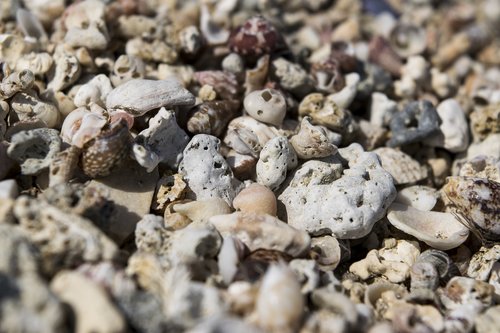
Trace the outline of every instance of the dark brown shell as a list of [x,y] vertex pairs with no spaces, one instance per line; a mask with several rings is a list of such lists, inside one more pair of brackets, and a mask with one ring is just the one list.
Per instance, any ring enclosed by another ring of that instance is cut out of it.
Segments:
[[378,65],[393,75],[397,77],[401,75],[402,62],[399,56],[392,48],[389,42],[384,38],[379,36],[375,36],[370,42],[369,47],[369,61],[374,63]]
[[120,120],[112,124],[108,128],[104,128],[103,132],[96,138],[88,142],[84,147],[80,162],[83,172],[88,176],[93,178],[106,176],[110,174],[112,168],[121,162],[128,155],[130,144],[130,136],[127,123],[124,119],[120,119]]
[[312,64],[310,72],[313,77],[317,89],[324,91],[328,93],[333,93],[341,90],[345,85],[345,81],[340,69],[339,63],[336,61],[331,59],[327,59],[327,60],[315,63]]
[[267,20],[261,16],[255,16],[248,19],[243,25],[236,28],[231,34],[229,41],[229,46],[231,51],[250,58],[258,57],[264,54],[269,54],[287,47],[283,37],[275,27]]

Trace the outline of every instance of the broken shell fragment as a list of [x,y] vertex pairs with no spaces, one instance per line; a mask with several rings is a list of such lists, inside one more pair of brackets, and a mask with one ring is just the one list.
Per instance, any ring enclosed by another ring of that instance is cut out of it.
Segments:
[[412,207],[397,203],[393,203],[389,208],[387,216],[390,223],[400,230],[413,236],[431,246],[437,249],[444,250],[448,250],[457,247],[465,241],[469,234],[469,230],[450,213],[446,213],[426,211],[421,211]]
[[179,81],[173,78],[163,80],[159,80],[133,79],[122,84],[110,92],[106,99],[106,107],[109,109],[120,109],[128,112],[134,116],[140,116],[153,109],[162,107],[169,108],[176,106],[189,106],[195,104],[195,97],[189,91],[182,87]]
[[312,125],[310,121],[311,117],[304,117],[301,123],[299,132],[290,139],[290,142],[299,158],[304,159],[318,158],[333,155],[337,152],[337,147],[332,144],[328,139],[324,130],[319,127]]
[[287,174],[287,170],[292,169],[297,165],[297,156],[294,149],[288,141],[287,137],[279,136],[268,141],[260,153],[260,156],[256,166],[257,182],[260,184],[267,186],[272,190],[277,190],[285,179]]
[[230,121],[237,116],[239,110],[240,102],[236,100],[224,100],[220,101],[207,101],[195,106],[192,111],[192,115],[187,124],[187,128],[190,133],[197,134],[207,134],[216,136],[220,136],[226,128]]

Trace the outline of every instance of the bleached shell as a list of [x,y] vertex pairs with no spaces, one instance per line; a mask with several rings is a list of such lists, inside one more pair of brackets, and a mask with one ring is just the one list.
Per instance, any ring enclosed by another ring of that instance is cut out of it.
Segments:
[[276,198],[274,194],[270,189],[263,185],[257,183],[253,183],[243,190],[237,195],[233,201],[233,207],[238,210],[244,212],[254,212],[266,214],[270,215],[275,216],[277,211],[277,205]]
[[301,287],[292,271],[284,264],[270,266],[264,277],[257,296],[255,313],[256,317],[256,321],[259,326],[268,331],[286,333],[295,331],[301,319],[303,311],[304,301],[301,291]]
[[41,76],[46,74],[50,69],[54,62],[52,56],[48,53],[43,52],[39,53],[32,52],[24,55],[17,60],[15,68],[16,71],[21,71],[27,69],[31,71],[35,75],[39,75]]
[[387,217],[390,223],[400,230],[413,236],[431,246],[437,249],[444,250],[448,250],[457,247],[465,241],[469,234],[469,230],[450,213],[446,213],[426,211],[421,211],[412,207],[397,203],[393,203],[389,208]]
[[497,182],[500,182],[500,158],[492,156],[481,155],[469,160],[464,164],[461,167],[459,171],[459,176],[466,177],[470,177],[485,178],[490,179]]
[[287,105],[284,96],[279,91],[272,89],[266,89],[254,91],[247,95],[244,100],[244,107],[248,114],[257,120],[276,126],[280,126],[286,114]]
[[473,279],[468,277],[456,276],[449,281],[440,295],[441,302],[447,310],[454,310],[459,308],[463,305],[468,304],[474,305],[479,311],[491,305],[493,301],[494,287],[486,282]]
[[177,79],[173,78],[169,78],[164,80],[159,80],[133,79],[119,86],[110,92],[106,100],[106,107],[109,109],[122,109],[128,112],[134,116],[140,116],[153,109],[163,107],[170,108],[176,106],[187,106],[195,104],[195,97],[187,90],[183,87]]
[[340,262],[341,258],[341,249],[340,245],[338,241],[335,237],[328,235],[312,238],[311,243],[312,252],[313,251],[317,253],[317,257],[315,259],[320,267],[325,270],[331,270],[335,269]]
[[34,90],[31,89],[15,94],[11,101],[11,107],[16,113],[20,120],[28,120],[31,118],[35,118],[42,121],[50,128],[56,128],[60,123],[61,116],[57,107],[50,102],[41,99]]
[[379,157],[383,168],[390,173],[393,178],[396,185],[414,183],[427,178],[427,170],[411,157],[403,152],[393,148],[384,147],[373,150]]
[[99,74],[94,77],[88,82],[80,87],[77,92],[74,98],[74,103],[76,107],[87,106],[91,103],[96,103],[100,105],[100,106],[104,106],[107,96],[113,88],[110,80],[107,76],[103,74]]
[[337,147],[330,143],[326,134],[322,129],[311,124],[309,117],[304,117],[301,123],[299,132],[290,139],[291,144],[295,150],[299,158],[306,159],[325,157],[335,154],[337,151]]
[[106,117],[101,114],[90,112],[84,108],[78,108],[71,112],[65,119],[62,125],[61,132],[61,137],[64,142],[74,145],[80,148],[83,148],[84,144],[98,136],[102,129],[107,123]]
[[237,238],[243,242],[251,251],[262,249],[275,250],[287,253],[293,257],[299,256],[305,253],[309,248],[310,242],[310,238],[307,232],[295,229],[277,218],[266,214],[245,212],[236,212],[231,214],[215,216],[209,219],[209,222],[214,225],[223,236],[232,236]]
[[173,206],[173,210],[186,216],[194,222],[202,222],[207,221],[210,217],[218,215],[227,214],[231,213],[231,209],[229,205],[223,200],[219,198],[212,198],[214,199],[192,201],[192,202],[176,204]]
[[314,124],[326,126],[328,128],[340,132],[344,131],[350,119],[348,111],[341,108],[331,99],[325,97],[319,93],[312,93],[303,98],[299,106],[299,115],[306,116],[310,116]]
[[412,207],[417,209],[421,211],[430,211],[435,205],[439,197],[439,194],[437,190],[433,188],[425,186],[415,185],[403,189],[399,191],[395,201]]
[[49,72],[49,77],[50,81],[47,86],[48,89],[52,89],[54,92],[62,90],[66,88],[75,82],[80,77],[81,71],[81,66],[76,56],[68,52],[64,51],[57,51],[54,55],[54,63],[53,70]]

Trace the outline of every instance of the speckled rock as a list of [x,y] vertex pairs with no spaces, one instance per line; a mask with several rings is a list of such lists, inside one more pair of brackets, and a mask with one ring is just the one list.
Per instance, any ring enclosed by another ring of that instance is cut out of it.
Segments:
[[288,223],[292,226],[313,233],[322,233],[326,231],[332,232],[336,237],[343,239],[359,238],[368,234],[375,223],[384,216],[386,210],[395,197],[396,193],[391,175],[382,168],[376,155],[370,152],[364,152],[361,146],[357,144],[352,144],[346,148],[339,149],[339,153],[342,158],[348,161],[349,169],[345,169],[341,178],[335,179],[322,183],[297,184],[292,181],[279,197],[280,201],[285,205]]
[[278,80],[281,86],[288,91],[296,95],[301,97],[305,95],[311,91],[314,86],[314,82],[307,72],[302,68],[299,64],[293,63],[283,58],[278,58],[272,62],[272,71],[274,75]]
[[285,98],[279,91],[272,89],[261,90],[252,92],[245,97],[244,102],[244,107],[250,116],[259,121],[276,126],[280,126],[286,114],[287,106]]
[[65,321],[65,315],[62,304],[50,291],[39,271],[38,259],[39,253],[23,234],[21,228],[0,223],[0,242],[1,246],[0,263],[1,288],[0,309],[2,316],[0,323],[0,331],[7,332],[41,332],[46,333],[64,331]]
[[393,148],[385,147],[381,147],[372,151],[378,155],[383,168],[393,176],[395,185],[408,184],[417,182],[427,178],[428,174],[427,169],[422,166],[415,160],[411,157],[403,152]]
[[224,236],[229,236],[236,237],[246,245],[250,251],[254,251],[258,249],[266,249],[284,252],[294,257],[302,255],[309,249],[310,241],[309,235],[305,232],[292,227],[275,217],[265,214],[245,212],[236,212],[232,214],[215,216],[209,219],[209,223],[213,224],[218,231]]
[[446,99],[437,106],[437,112],[441,121],[440,127],[439,128],[440,132],[425,140],[424,143],[432,146],[444,148],[453,153],[461,152],[467,149],[469,142],[469,130],[467,121],[465,114],[460,105],[455,99]]
[[471,129],[474,137],[476,141],[480,141],[485,139],[489,134],[496,133],[500,133],[500,103],[488,105],[482,108],[480,107],[476,108],[470,115]]
[[267,186],[272,190],[276,190],[286,178],[287,171],[294,168],[298,164],[297,156],[294,149],[291,145],[286,137],[278,136],[268,141],[260,153],[260,156],[256,166],[257,179],[257,183]]
[[467,273],[469,277],[483,281],[487,281],[489,278],[494,264],[500,260],[500,244],[496,244],[490,248],[482,246],[479,251],[474,254],[470,261]]
[[481,155],[469,160],[461,166],[460,170],[458,175],[462,177],[467,177],[486,178],[500,183],[500,158],[497,157]]
[[77,215],[65,213],[59,209],[40,200],[33,199],[26,196],[20,196],[16,201],[14,208],[14,213],[20,224],[21,228],[29,238],[40,250],[42,266],[45,272],[52,273],[62,268],[70,268],[82,262],[96,262],[102,260],[112,260],[118,256],[118,247],[90,221]]
[[184,151],[184,157],[179,166],[179,172],[184,178],[189,187],[194,194],[195,198],[200,200],[212,198],[223,198],[230,206],[238,190],[239,181],[234,178],[231,170],[225,160],[219,152],[220,140],[213,136],[202,134],[198,134],[192,138]]
[[7,149],[7,153],[10,158],[21,164],[21,173],[28,175],[34,175],[39,173],[46,169],[50,166],[51,159],[61,150],[61,140],[59,136],[59,132],[56,130],[45,128],[40,128],[26,131],[22,131],[12,136],[11,143]]

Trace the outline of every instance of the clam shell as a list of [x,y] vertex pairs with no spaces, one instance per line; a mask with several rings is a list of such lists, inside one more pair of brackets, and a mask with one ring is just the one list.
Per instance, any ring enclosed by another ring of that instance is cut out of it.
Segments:
[[128,81],[111,91],[108,95],[106,101],[106,107],[109,109],[122,109],[134,116],[140,116],[153,109],[163,107],[170,108],[176,106],[187,106],[195,104],[195,97],[187,90],[183,87],[177,79],[173,78],[169,78],[165,80],[157,80],[135,79]]
[[374,151],[379,157],[383,168],[390,173],[393,178],[396,185],[414,183],[427,178],[427,170],[421,166],[418,162],[403,152],[392,148],[385,147],[374,150]]
[[389,208],[387,218],[391,224],[400,230],[411,235],[433,247],[442,250],[448,250],[456,247],[463,243],[467,238],[469,234],[469,230],[450,213],[446,213],[426,211],[421,211],[409,206],[398,203],[393,203]]

